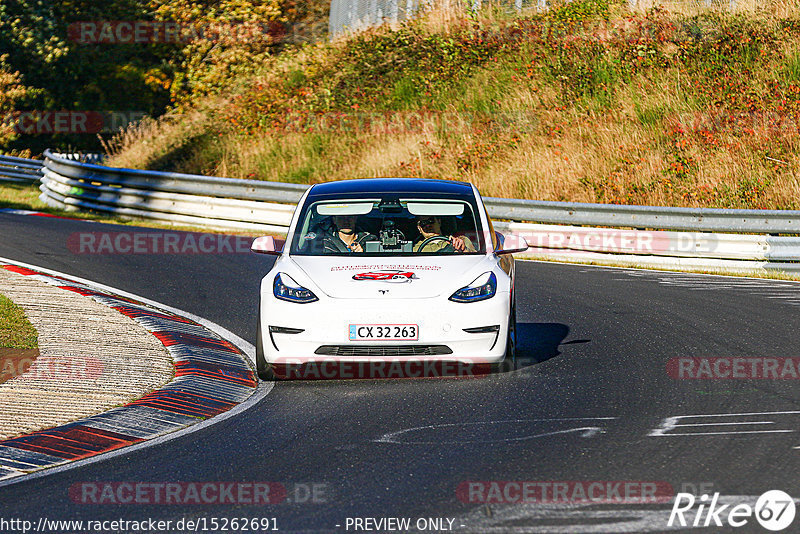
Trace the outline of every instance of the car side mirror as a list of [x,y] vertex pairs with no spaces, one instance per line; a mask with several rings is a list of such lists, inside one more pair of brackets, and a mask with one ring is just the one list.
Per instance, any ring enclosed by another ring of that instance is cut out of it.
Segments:
[[494,253],[500,255],[517,253],[526,251],[529,247],[528,243],[523,237],[516,235],[505,236],[501,234],[504,239],[498,239],[499,245],[498,249]]
[[273,236],[262,236],[254,240],[251,246],[251,251],[255,253],[274,255],[281,255],[285,244],[285,239],[277,238]]

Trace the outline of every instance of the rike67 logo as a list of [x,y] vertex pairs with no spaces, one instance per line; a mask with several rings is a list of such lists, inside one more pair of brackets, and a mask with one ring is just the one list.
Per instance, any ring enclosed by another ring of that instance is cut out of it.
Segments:
[[690,493],[677,493],[668,522],[668,527],[678,526],[683,527],[701,527],[718,526],[741,527],[746,525],[754,518],[764,528],[770,531],[782,531],[791,525],[794,520],[796,512],[795,501],[786,493],[780,490],[770,490],[758,497],[754,507],[747,503],[742,503],[743,497],[720,497],[720,493],[714,493],[710,500],[708,495],[703,495],[698,499]]

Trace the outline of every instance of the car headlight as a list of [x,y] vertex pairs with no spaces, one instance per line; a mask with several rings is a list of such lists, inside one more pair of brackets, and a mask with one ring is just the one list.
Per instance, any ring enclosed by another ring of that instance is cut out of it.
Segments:
[[278,299],[298,303],[310,303],[318,300],[318,297],[310,290],[301,286],[290,277],[284,273],[278,273],[275,277],[273,285],[273,294]]
[[456,291],[448,300],[456,302],[474,302],[489,299],[495,295],[497,286],[497,280],[494,272],[488,272],[481,275],[468,285]]

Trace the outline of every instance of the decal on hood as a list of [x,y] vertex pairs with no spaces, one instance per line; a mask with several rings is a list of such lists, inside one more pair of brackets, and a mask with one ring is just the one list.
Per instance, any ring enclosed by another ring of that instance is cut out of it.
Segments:
[[352,278],[354,280],[369,280],[378,281],[401,282],[407,282],[416,277],[412,271],[390,270],[376,270],[378,271],[373,271],[354,274]]
[[386,271],[389,270],[416,271],[437,271],[441,270],[441,266],[435,265],[415,265],[407,264],[403,265],[391,264],[362,264],[360,265],[344,265],[331,267],[331,272],[343,271],[364,270]]

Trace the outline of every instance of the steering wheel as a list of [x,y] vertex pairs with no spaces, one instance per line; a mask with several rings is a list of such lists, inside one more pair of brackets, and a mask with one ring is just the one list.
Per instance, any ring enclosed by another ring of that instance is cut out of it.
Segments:
[[418,249],[419,252],[423,252],[424,247],[428,244],[441,240],[448,242],[448,246],[442,248],[434,252],[446,251],[451,252],[455,250],[455,249],[450,242],[450,238],[443,236],[432,236],[422,241]]

